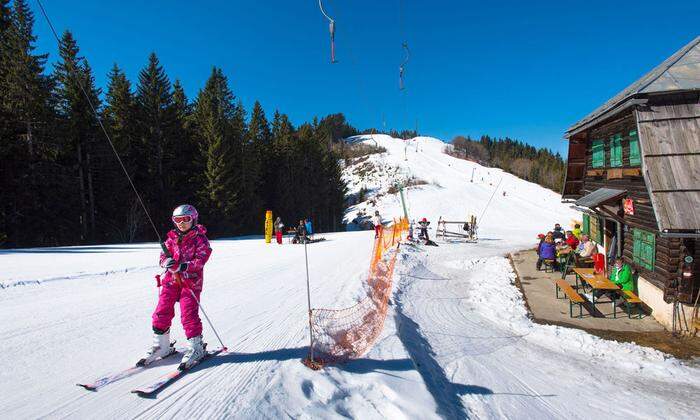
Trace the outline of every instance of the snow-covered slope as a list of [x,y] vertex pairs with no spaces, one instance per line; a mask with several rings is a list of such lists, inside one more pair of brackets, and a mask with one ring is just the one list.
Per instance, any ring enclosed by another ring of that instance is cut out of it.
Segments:
[[[212,359],[150,399],[140,398],[128,392],[172,369],[178,357],[91,393],[74,385],[133,364],[150,343],[150,316],[158,296],[152,276],[157,273],[158,244],[30,249],[0,251],[0,337],[3,353],[0,362],[0,413],[3,418],[369,418],[508,418],[523,419],[598,418],[692,418],[697,417],[700,370],[651,349],[599,339],[579,330],[534,324],[529,320],[511,268],[503,254],[534,244],[536,234],[559,222],[566,225],[575,215],[552,192],[504,173],[442,154],[443,143],[431,138],[413,139],[405,150],[403,141],[380,135],[355,141],[376,142],[388,151],[368,157],[378,175],[361,174],[361,162],[346,168],[346,178],[351,181],[351,193],[368,188],[367,200],[349,210],[347,220],[356,219],[358,211],[378,209],[386,220],[402,215],[399,199],[387,191],[399,177],[412,177],[429,182],[407,190],[411,218],[464,219],[470,212],[481,218],[479,244],[440,243],[441,247],[402,246],[394,274],[394,292],[382,334],[373,348],[361,359],[315,372],[300,364],[309,343],[303,246],[267,244],[260,238],[212,241],[213,254],[206,268],[202,304],[224,340],[235,353]],[[350,305],[362,292],[372,246],[372,231],[325,234],[327,241],[308,246],[313,307],[340,308]],[[172,330],[179,347],[185,342],[177,315]],[[203,334],[212,347],[219,344],[206,322]]]
[[445,221],[467,220],[469,215],[477,216],[481,236],[506,238],[516,246],[531,245],[537,233],[551,229],[557,221],[566,227],[579,215],[561,202],[559,194],[496,168],[487,168],[474,162],[456,158],[444,153],[445,143],[432,137],[419,137],[405,141],[385,135],[355,136],[354,141],[384,147],[388,152],[363,158],[346,168],[344,174],[351,194],[358,194],[361,188],[368,190],[365,201],[350,208],[346,216],[346,222],[363,219],[357,215],[371,215],[378,209],[384,219],[399,217],[403,212],[398,194],[388,194],[393,185],[409,180],[427,183],[406,188],[409,217],[418,220],[426,216],[434,228],[440,215]]

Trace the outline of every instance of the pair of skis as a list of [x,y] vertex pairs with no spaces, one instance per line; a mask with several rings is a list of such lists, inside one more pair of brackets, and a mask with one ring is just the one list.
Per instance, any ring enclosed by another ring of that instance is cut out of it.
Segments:
[[[142,387],[130,391],[140,396],[149,396],[156,393],[185,374],[200,363],[223,352],[223,348],[211,351],[207,351],[202,359],[189,367],[185,368],[181,366],[170,372],[162,376],[153,382]],[[153,365],[138,365],[99,378],[91,383],[81,383],[75,384],[91,391],[95,391],[107,385],[131,376],[148,368]],[[171,352],[158,360],[163,360],[177,353],[173,345],[171,345]]]

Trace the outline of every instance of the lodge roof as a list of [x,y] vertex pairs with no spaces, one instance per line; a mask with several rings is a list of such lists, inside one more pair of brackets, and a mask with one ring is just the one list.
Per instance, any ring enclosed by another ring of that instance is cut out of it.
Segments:
[[565,137],[569,138],[576,133],[596,123],[603,117],[610,116],[622,109],[631,99],[651,94],[667,92],[700,90],[700,35],[663,62],[579,121],[574,124],[567,130]]

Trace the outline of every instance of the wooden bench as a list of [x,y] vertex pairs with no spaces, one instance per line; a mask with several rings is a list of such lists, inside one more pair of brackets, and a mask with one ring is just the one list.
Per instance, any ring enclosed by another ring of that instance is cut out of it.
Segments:
[[[628,318],[632,318],[631,313],[631,309],[632,305],[641,305],[642,303],[641,299],[635,294],[631,291],[625,290],[618,290],[617,294],[624,302],[627,310]],[[616,317],[617,299],[613,299],[613,313],[615,319]],[[642,312],[638,307],[638,314],[637,318],[640,319],[642,318]]]
[[544,258],[543,263],[545,269],[545,273],[552,273],[554,272],[555,260],[553,259],[545,259]]
[[564,294],[569,300],[570,317],[574,318],[573,317],[573,305],[578,303],[579,307],[579,318],[582,318],[582,306],[585,301],[583,297],[577,293],[569,283],[562,279],[558,279],[555,283],[555,290],[556,298],[559,299],[559,290],[563,291]]

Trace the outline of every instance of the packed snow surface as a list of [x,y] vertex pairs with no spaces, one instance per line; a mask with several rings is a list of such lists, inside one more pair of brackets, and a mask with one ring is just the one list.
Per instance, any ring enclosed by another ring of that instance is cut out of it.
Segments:
[[[206,268],[202,305],[232,353],[212,359],[149,399],[129,393],[176,367],[178,356],[92,393],[74,385],[125,368],[137,361],[150,344],[150,316],[156,302],[157,244],[142,244],[8,250],[0,252],[0,333],[3,355],[0,365],[0,403],[3,418],[407,418],[664,418],[695,418],[699,408],[700,370],[650,348],[599,339],[580,330],[534,324],[528,319],[522,296],[514,284],[514,273],[504,254],[533,245],[535,235],[559,222],[566,226],[577,215],[560,202],[557,194],[498,170],[444,155],[441,141],[423,137],[406,142],[386,136],[365,136],[354,140],[376,144],[388,149],[344,169],[351,193],[367,190],[365,200],[348,209],[348,223],[378,209],[385,221],[402,214],[401,202],[389,189],[397,181],[413,178],[427,183],[410,187],[406,193],[411,218],[460,220],[474,213],[480,220],[479,243],[438,242],[440,247],[402,245],[394,276],[394,292],[384,330],[376,345],[359,360],[313,372],[300,363],[308,348],[308,326],[303,246],[267,244],[259,237],[212,241],[213,254]],[[328,240],[308,246],[312,307],[340,308],[351,305],[361,294],[373,244],[371,231],[323,234]],[[177,315],[172,330],[179,349],[185,341]],[[211,347],[219,345],[206,321],[203,335]]]

